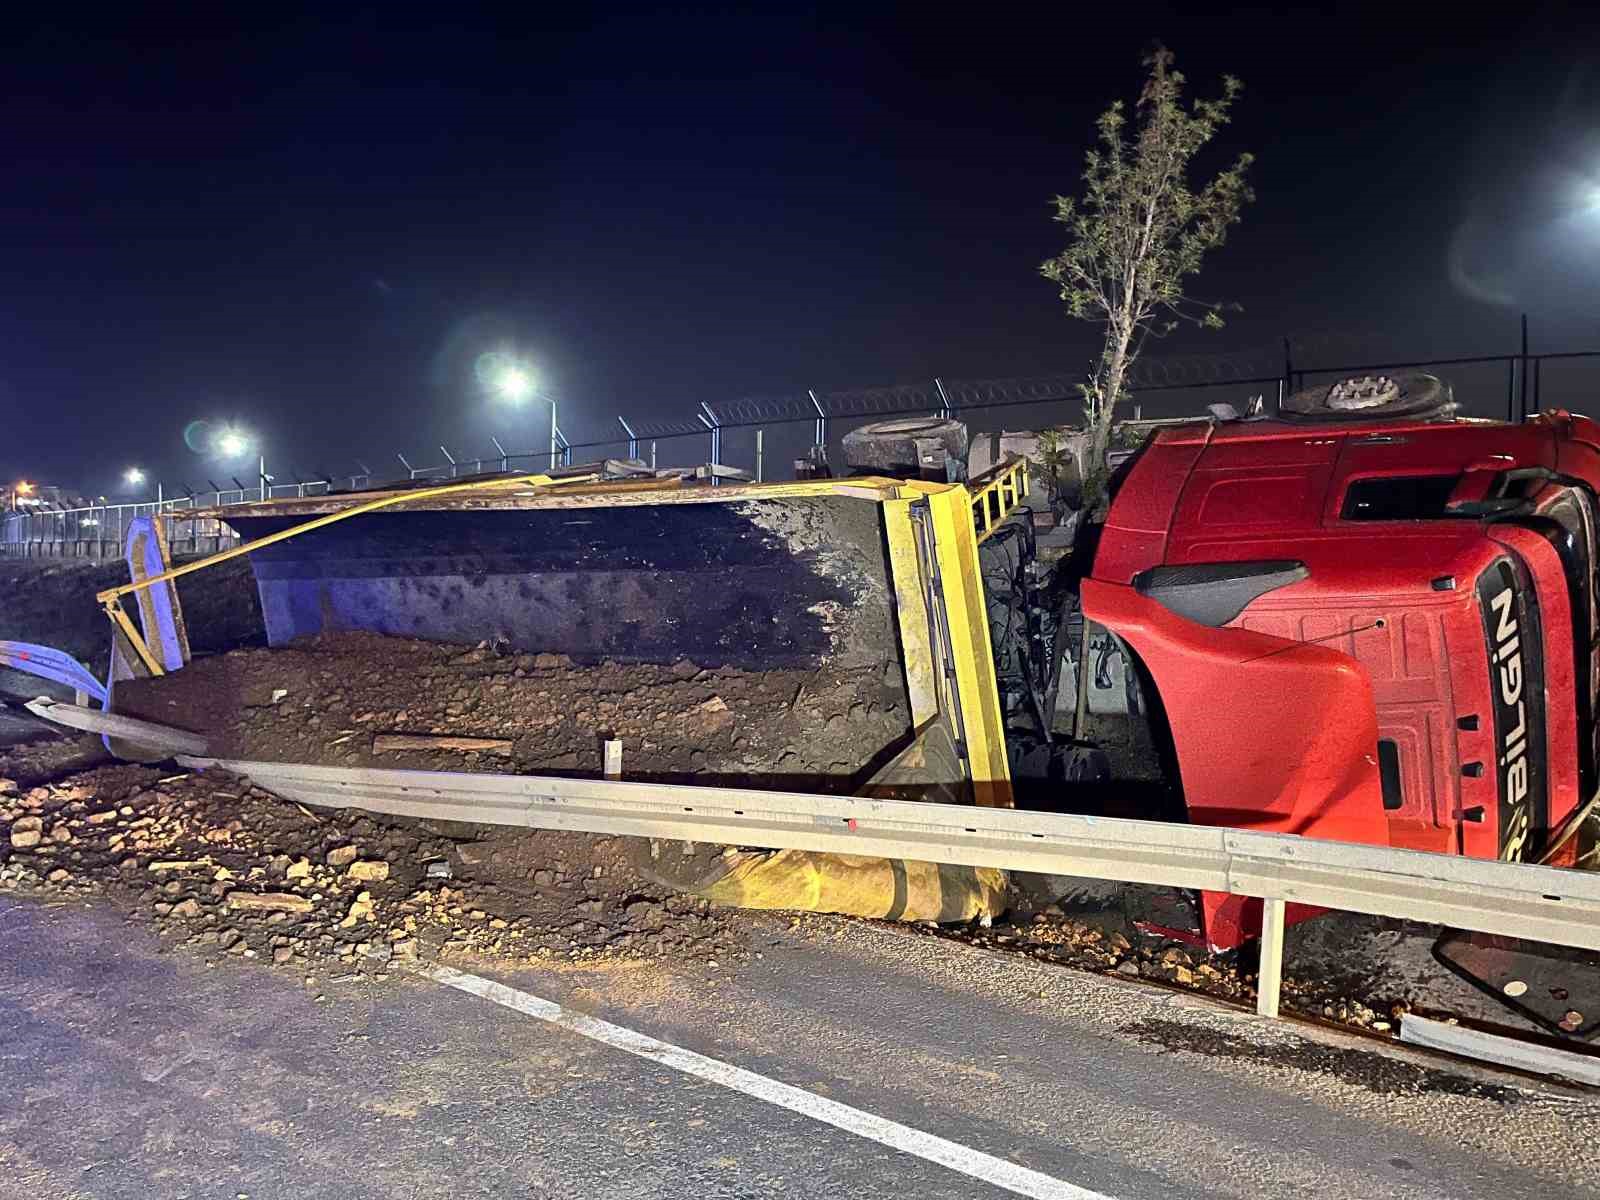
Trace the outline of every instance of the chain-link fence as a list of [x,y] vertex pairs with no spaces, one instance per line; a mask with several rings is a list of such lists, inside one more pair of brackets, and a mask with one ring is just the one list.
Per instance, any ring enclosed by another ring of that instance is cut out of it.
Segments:
[[[787,477],[801,464],[824,460],[847,432],[871,422],[903,416],[932,414],[957,417],[979,432],[1071,423],[1081,419],[1083,372],[1030,377],[972,380],[937,378],[903,385],[701,402],[698,411],[683,419],[590,417],[577,442],[552,424],[549,448],[513,452],[495,438],[491,453],[475,455],[439,446],[440,462],[395,452],[400,480],[462,477],[497,471],[534,470],[608,458],[640,459],[653,467],[680,465],[735,466],[757,479]],[[1211,403],[1226,402],[1243,411],[1259,399],[1269,412],[1294,390],[1340,376],[1381,371],[1428,370],[1445,372],[1465,412],[1518,421],[1546,407],[1586,408],[1600,389],[1600,350],[1529,354],[1525,319],[1518,353],[1445,359],[1313,365],[1298,362],[1292,344],[1216,355],[1141,358],[1132,374],[1130,416],[1149,419],[1198,415]],[[70,508],[38,502],[25,511],[8,513],[0,527],[0,556],[118,557],[132,517],[159,511],[170,515],[169,537],[176,553],[204,553],[232,543],[228,526],[211,517],[186,517],[185,512],[268,498],[303,497],[365,487],[385,481],[362,462],[359,473],[284,484],[269,476],[263,461],[257,486],[214,490],[153,503],[107,504]]]

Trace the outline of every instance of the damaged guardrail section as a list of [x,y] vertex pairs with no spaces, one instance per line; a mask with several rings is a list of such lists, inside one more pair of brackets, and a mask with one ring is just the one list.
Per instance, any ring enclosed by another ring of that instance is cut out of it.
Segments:
[[1401,918],[1600,951],[1600,874],[1202,826],[914,802],[626,781],[332,767],[184,757],[185,766],[227,769],[283,797],[312,806],[357,807],[392,815],[760,847],[867,855],[1233,893],[1266,901],[1257,1010],[1277,1016],[1283,945],[1283,911],[1288,902]]

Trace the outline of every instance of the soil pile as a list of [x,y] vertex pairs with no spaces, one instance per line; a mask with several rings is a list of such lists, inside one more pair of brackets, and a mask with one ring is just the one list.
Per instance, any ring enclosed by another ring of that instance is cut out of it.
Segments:
[[624,840],[558,832],[490,832],[474,827],[448,830],[373,818],[352,809],[314,813],[220,773],[169,775],[135,765],[102,768],[29,790],[0,779],[0,891],[105,897],[155,925],[163,936],[213,954],[257,958],[301,971],[372,970],[393,962],[482,955],[506,960],[683,955],[734,961],[744,955],[726,918],[695,898],[673,895],[638,874]]
[[[605,663],[585,667],[557,654],[498,655],[487,645],[469,649],[366,633],[342,633],[274,649],[247,649],[200,660],[174,675],[118,685],[118,711],[206,735],[214,757],[442,770],[600,773],[603,738],[623,741],[623,777],[674,781],[723,782],[835,792],[849,791],[909,733],[909,713],[900,666],[748,671],[728,666],[705,670],[687,659],[668,665]],[[505,743],[486,749],[386,749],[393,735],[467,737]]]

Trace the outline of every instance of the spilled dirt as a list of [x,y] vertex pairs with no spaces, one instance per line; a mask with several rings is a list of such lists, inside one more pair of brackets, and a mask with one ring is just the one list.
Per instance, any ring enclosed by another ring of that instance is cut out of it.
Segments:
[[[181,673],[118,685],[117,702],[121,712],[208,736],[213,757],[441,770],[600,773],[603,739],[621,740],[623,777],[738,784],[836,792],[854,788],[909,733],[909,712],[899,666],[748,671],[729,666],[704,668],[684,658],[670,665],[602,663],[586,667],[557,654],[497,654],[488,645],[470,649],[363,633],[343,633],[308,639],[280,649],[246,649],[195,661]],[[507,743],[487,750],[423,749],[387,751],[383,737],[472,737]]]
[[392,961],[489,959],[511,962],[690,955],[718,963],[743,958],[742,943],[727,915],[654,884],[633,866],[638,847],[625,840],[553,831],[512,831],[374,818],[356,810],[310,811],[225,774],[174,772],[119,764],[28,789],[0,779],[0,891],[50,897],[100,897],[152,924],[164,939],[211,955],[256,958],[293,970],[315,972],[381,969]]

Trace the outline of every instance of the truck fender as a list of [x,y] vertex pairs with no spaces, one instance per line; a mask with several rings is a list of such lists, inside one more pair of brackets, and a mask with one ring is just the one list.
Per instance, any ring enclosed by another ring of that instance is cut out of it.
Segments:
[[[1132,587],[1090,579],[1082,584],[1083,613],[1116,634],[1138,657],[1153,682],[1169,723],[1186,808],[1190,822],[1382,846],[1389,844],[1377,758],[1377,715],[1369,681],[1354,659],[1329,647],[1279,638],[1244,629],[1203,625],[1174,613]],[[1206,938],[1217,949],[1235,945],[1259,930],[1260,902],[1241,897],[1205,894]],[[1290,919],[1302,919],[1318,911],[1290,905]]]

